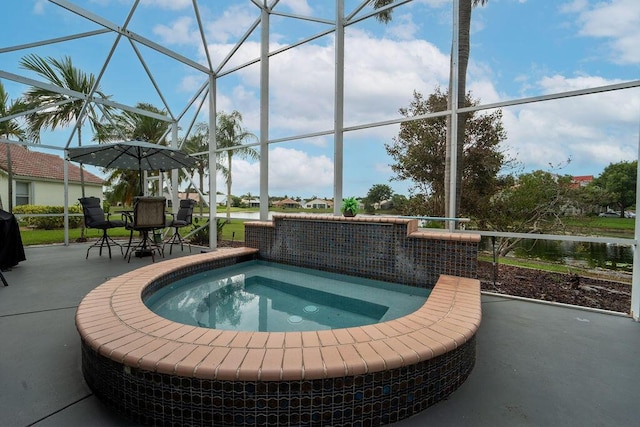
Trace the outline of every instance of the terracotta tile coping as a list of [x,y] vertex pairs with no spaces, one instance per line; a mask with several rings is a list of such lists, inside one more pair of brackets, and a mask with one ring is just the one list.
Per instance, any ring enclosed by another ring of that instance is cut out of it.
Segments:
[[76,325],[83,341],[100,354],[126,366],[180,376],[224,380],[258,380],[267,381],[315,379],[363,374],[396,368],[432,358],[457,348],[475,335],[481,320],[480,285],[478,280],[449,276],[441,276],[424,305],[416,311],[404,317],[382,323],[352,328],[302,332],[250,332],[226,331],[179,324],[155,315],[143,304],[141,296],[146,286],[158,278],[176,270],[213,259],[255,254],[258,250],[249,248],[231,248],[155,263],[111,279],[88,294],[79,305],[76,315]]
[[245,226],[264,227],[274,227],[274,221],[280,219],[324,221],[357,222],[367,223],[394,224],[405,224],[407,228],[407,237],[414,238],[469,242],[479,242],[482,235],[469,233],[454,233],[442,230],[422,230],[418,231],[418,220],[409,218],[374,216],[366,216],[346,217],[330,215],[308,214],[277,214],[273,216],[273,221],[248,221],[244,223]]

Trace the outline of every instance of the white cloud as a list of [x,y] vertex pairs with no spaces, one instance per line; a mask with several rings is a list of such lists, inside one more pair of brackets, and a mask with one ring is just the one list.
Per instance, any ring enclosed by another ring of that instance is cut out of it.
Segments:
[[[511,146],[511,152],[516,153],[527,169],[548,169],[548,165],[572,159],[566,173],[598,175],[607,164],[637,158],[637,113],[640,109],[640,97],[629,96],[629,91],[616,91],[550,101],[503,109],[505,128],[508,134],[507,145]],[[616,83],[599,77],[589,76],[580,76],[572,78],[555,75],[541,79],[538,83],[544,93],[555,93]]]
[[33,9],[33,13],[39,15],[40,15],[44,14],[45,10],[45,6],[47,2],[44,0],[38,0],[34,2]]
[[141,4],[148,7],[157,8],[171,10],[181,10],[192,6],[192,0],[142,0]]
[[[399,116],[398,109],[409,104],[414,89],[428,94],[438,85],[446,84],[448,77],[448,55],[443,54],[431,44],[422,40],[402,41],[376,38],[365,32],[353,30],[347,33],[345,61],[345,124],[350,125],[387,119]],[[285,130],[288,135],[306,133],[332,129],[334,117],[334,69],[335,57],[332,36],[323,43],[308,43],[272,57],[270,61],[270,129]],[[233,93],[242,93],[242,97],[232,96],[228,89],[222,89],[224,95],[235,101],[237,110],[241,106],[256,110],[259,105],[258,98],[260,79],[258,66],[254,65],[234,73],[239,81],[233,88]],[[245,63],[256,58],[259,51],[259,44],[248,41],[242,50],[238,51],[229,66]],[[232,46],[227,44],[211,44],[209,48],[213,57],[224,57]],[[258,115],[244,110],[246,117]],[[282,45],[272,44],[271,49],[277,49]]]
[[[269,191],[271,195],[293,194],[307,196],[313,194],[323,194],[333,185],[333,162],[327,156],[312,156],[300,150],[277,147],[269,150]],[[260,167],[258,162],[251,163],[245,160],[234,157],[232,174],[233,182],[232,190],[233,194],[245,194],[249,191],[253,194],[258,194],[259,188]],[[218,176],[218,191],[226,192],[223,178]]]
[[409,40],[414,39],[419,27],[413,20],[413,15],[406,13],[408,14],[402,14],[395,17],[393,19],[386,29],[386,34],[396,39],[403,40]]
[[[629,131],[629,123],[636,123],[640,100],[624,91],[513,107],[503,109],[503,123],[508,135],[507,145],[525,164],[526,169],[547,169],[570,158],[572,174],[599,174],[598,167],[636,156],[637,132]],[[413,16],[398,14],[386,29],[385,38],[351,27],[347,29],[345,68],[345,126],[387,120],[399,116],[398,109],[410,104],[414,89],[427,95],[437,86],[448,87],[449,53],[424,40],[413,39],[416,29]],[[333,36],[328,36],[272,57],[270,61],[270,139],[333,129],[334,116],[334,53]],[[333,166],[331,158],[306,154],[307,147],[331,147],[332,135],[296,141],[296,149],[272,146],[270,153],[270,194],[325,194],[333,182]],[[255,133],[259,128],[259,64],[254,64],[220,80],[217,104],[220,111],[242,111],[244,125]],[[522,93],[548,94],[605,85],[620,82],[593,74],[574,75],[550,74],[543,63],[534,75],[523,75],[520,84]],[[255,11],[244,7],[229,8],[220,18],[208,23],[211,56],[220,62],[234,46],[236,39],[256,17]],[[614,14],[623,0],[613,1],[589,10],[589,3],[578,0],[564,6],[563,12],[579,13],[583,36],[606,37],[622,48],[624,40],[633,40],[616,31],[600,13],[609,7]],[[468,90],[484,104],[511,98],[496,86],[496,70],[472,57],[469,66]],[[234,193],[258,192],[259,164],[234,158]],[[382,144],[397,134],[397,127],[389,126],[348,133],[347,137]],[[167,29],[165,38],[175,43],[187,43],[193,39],[193,22],[177,18]],[[233,57],[227,68],[259,58],[259,43],[249,40]],[[378,157],[370,158],[365,153],[360,160],[379,176],[392,176],[388,165]],[[182,80],[183,87],[194,87],[202,77]],[[271,51],[285,45],[272,40]],[[631,46],[626,51],[631,53],[637,47]]]
[[184,45],[191,44],[195,44],[200,42],[200,37],[196,29],[194,20],[189,17],[183,16],[175,20],[169,25],[156,25],[153,29],[153,33],[161,37],[164,43]]
[[245,5],[234,5],[224,10],[222,14],[217,19],[208,21],[205,25],[206,29],[206,34],[208,41],[216,43],[225,43],[229,41],[235,43],[237,38],[242,35],[259,16],[258,8],[249,8],[249,2]]
[[611,0],[607,2],[599,2],[589,6],[582,2],[574,2],[569,10],[579,13],[578,21],[581,26],[579,34],[586,37],[602,38],[607,40],[611,53],[611,60],[616,63],[629,64],[635,64],[640,63],[640,23],[640,3],[636,0]]
[[308,4],[307,0],[289,0],[285,2],[282,2],[284,6],[288,7],[292,13],[305,16],[310,16],[314,13],[312,7]]
[[178,85],[178,89],[182,92],[188,93],[192,94],[199,90],[205,81],[205,78],[201,75],[195,75],[189,74],[191,75],[186,75],[180,79]]

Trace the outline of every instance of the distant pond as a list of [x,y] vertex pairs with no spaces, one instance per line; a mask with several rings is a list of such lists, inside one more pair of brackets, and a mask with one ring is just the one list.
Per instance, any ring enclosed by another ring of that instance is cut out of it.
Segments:
[[[520,242],[512,254],[520,258],[535,259],[588,268],[601,268],[622,271],[632,271],[633,261],[633,247],[629,245],[624,245],[601,243],[543,240],[531,240],[527,239]],[[492,252],[491,237],[482,237],[481,250]]]

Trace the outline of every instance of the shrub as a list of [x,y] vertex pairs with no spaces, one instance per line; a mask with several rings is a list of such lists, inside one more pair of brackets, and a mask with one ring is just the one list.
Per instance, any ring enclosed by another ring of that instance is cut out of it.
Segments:
[[[209,246],[209,229],[208,222],[207,220],[206,226],[194,233],[191,237],[191,243],[202,246]],[[224,219],[217,219],[217,240],[220,241],[222,236],[222,232],[223,228],[226,223]],[[198,218],[194,218],[194,224],[197,229],[198,225]]]
[[[47,230],[64,228],[64,217],[60,214],[64,214],[64,207],[60,206],[25,205],[20,205],[13,208],[13,214],[30,214],[39,215],[56,214],[56,216],[25,216],[20,218],[20,223],[29,227],[37,229],[43,229]],[[82,224],[83,216],[69,216],[69,228],[77,228]],[[69,214],[82,214],[82,208],[77,204],[69,207]]]

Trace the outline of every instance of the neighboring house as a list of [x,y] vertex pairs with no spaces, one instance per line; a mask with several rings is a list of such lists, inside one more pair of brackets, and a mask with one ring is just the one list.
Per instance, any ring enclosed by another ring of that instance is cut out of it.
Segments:
[[[594,179],[594,175],[588,175],[586,176],[572,176],[571,179],[570,188],[574,189],[583,188],[589,185]],[[570,216],[574,216],[583,215],[587,212],[582,208],[576,206],[571,202],[567,203],[563,208],[564,215]],[[598,210],[598,206],[593,206],[587,210],[594,212]]]
[[225,195],[220,194],[216,194],[216,205],[221,206],[226,206],[227,200],[227,196]]
[[250,199],[244,199],[243,198],[242,203],[249,207],[254,207],[252,208],[260,207],[260,199],[258,198],[254,198]]
[[[196,201],[196,203],[199,203],[201,199],[199,194],[195,191],[192,191],[188,193],[188,198],[192,200]],[[168,190],[168,189],[165,188],[163,192],[164,197],[168,200],[172,199],[171,198],[171,195]],[[178,199],[186,199],[187,197],[187,193],[185,192],[179,191],[178,194]],[[205,197],[206,199],[206,194]]]
[[376,209],[381,209],[385,210],[392,209],[393,207],[393,200],[391,199],[387,199],[389,200],[384,200],[378,203],[374,204],[374,206],[376,205],[378,206],[374,208]]
[[272,203],[272,205],[276,207],[289,208],[299,208],[301,207],[301,203],[295,200],[288,198],[284,198],[286,199],[279,200]]
[[589,175],[587,176],[572,176],[571,187],[572,188],[578,188],[585,187],[594,180],[594,179],[593,175]]
[[320,199],[313,199],[315,200],[311,200],[304,203],[304,208],[309,209],[329,209],[333,207],[333,203],[334,202]]
[[[188,194],[188,198],[192,200],[196,201],[196,203],[199,203],[201,199],[199,193],[195,192],[189,192]],[[181,199],[186,199],[187,197],[187,193],[185,192],[179,192],[178,194],[178,198]]]
[[[22,146],[13,144],[11,148],[11,152],[13,180],[13,206],[29,204],[33,205],[64,206],[64,161],[60,156],[28,150]],[[0,199],[4,209],[8,209],[8,179],[7,144],[0,142]],[[74,205],[82,195],[80,180],[80,167],[69,161],[68,170],[68,195],[69,205]],[[84,169],[85,196],[94,196],[103,199],[103,179]]]

